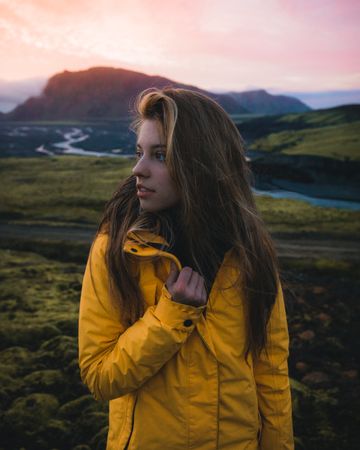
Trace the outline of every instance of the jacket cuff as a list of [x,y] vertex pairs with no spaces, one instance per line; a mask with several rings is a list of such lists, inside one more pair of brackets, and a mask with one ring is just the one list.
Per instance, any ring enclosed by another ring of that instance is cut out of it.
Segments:
[[177,329],[189,332],[193,330],[202,313],[206,307],[206,305],[198,307],[187,305],[173,301],[169,292],[164,284],[159,301],[156,306],[154,313],[154,316],[163,324],[171,328]]

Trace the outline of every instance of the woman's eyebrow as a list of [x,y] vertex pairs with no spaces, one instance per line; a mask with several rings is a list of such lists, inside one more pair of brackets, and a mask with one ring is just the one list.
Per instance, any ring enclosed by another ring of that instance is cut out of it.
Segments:
[[[165,148],[166,148],[166,145],[162,144],[153,144],[155,145],[151,145],[150,148],[150,149]],[[135,145],[139,148],[142,148],[140,144],[138,143]]]

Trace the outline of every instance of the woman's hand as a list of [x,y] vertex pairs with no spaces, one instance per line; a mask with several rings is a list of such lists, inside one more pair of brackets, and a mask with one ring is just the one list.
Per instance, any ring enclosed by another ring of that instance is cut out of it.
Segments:
[[172,297],[172,301],[196,307],[203,306],[207,303],[207,296],[204,279],[201,275],[189,267],[184,267],[179,274],[179,272],[175,264],[172,262],[169,276],[166,282],[166,286]]

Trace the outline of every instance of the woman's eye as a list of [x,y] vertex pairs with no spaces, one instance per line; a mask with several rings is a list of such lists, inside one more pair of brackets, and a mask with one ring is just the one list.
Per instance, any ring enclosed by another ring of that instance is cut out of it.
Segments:
[[166,156],[164,152],[156,152],[155,157],[156,155],[156,159],[162,162],[165,162],[166,158]]
[[135,156],[138,161],[142,156],[142,152],[141,152],[137,150],[135,152]]

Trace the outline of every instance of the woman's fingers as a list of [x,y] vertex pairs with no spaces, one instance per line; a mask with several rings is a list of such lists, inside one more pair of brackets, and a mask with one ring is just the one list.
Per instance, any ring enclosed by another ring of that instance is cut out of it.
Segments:
[[199,276],[196,288],[196,297],[198,298],[205,304],[207,299],[207,295],[205,286],[205,282],[203,277]]
[[[184,267],[180,272],[175,282],[167,284],[168,289],[174,301],[195,306],[201,306],[205,304],[207,299],[203,277],[198,273],[189,267]],[[173,281],[172,275],[170,273],[168,280]]]
[[193,270],[189,267],[184,267],[181,271],[178,277],[177,282],[177,288],[182,291],[186,291],[185,290],[190,283],[191,279],[193,275]]
[[165,284],[168,290],[175,282],[176,282],[179,274],[179,272],[176,265],[173,261],[171,261],[170,272]]

